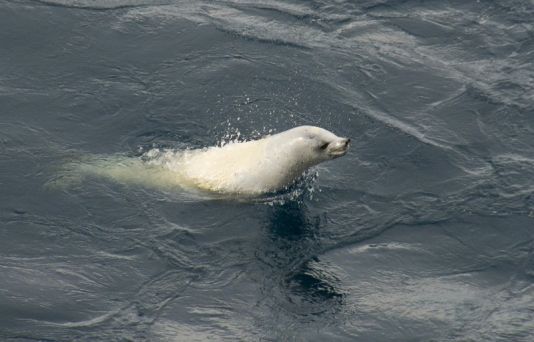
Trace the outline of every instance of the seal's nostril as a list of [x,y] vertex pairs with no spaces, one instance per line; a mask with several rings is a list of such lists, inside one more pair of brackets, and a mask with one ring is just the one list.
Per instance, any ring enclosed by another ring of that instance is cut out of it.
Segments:
[[346,138],[345,145],[346,145],[350,144],[351,140],[350,138]]

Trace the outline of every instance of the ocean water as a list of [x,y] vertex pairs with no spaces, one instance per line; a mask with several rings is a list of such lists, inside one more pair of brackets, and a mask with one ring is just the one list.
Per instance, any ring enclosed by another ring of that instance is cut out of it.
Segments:
[[[0,3],[0,341],[534,341],[534,2],[527,0],[468,1],[364,0],[211,0],[5,0]],[[259,201],[186,196],[175,189],[157,189],[92,177],[56,187],[63,165],[94,155],[122,155],[137,159],[149,149],[194,149],[281,131],[302,124],[316,125],[352,139],[351,151],[344,157],[318,166],[289,190]]]

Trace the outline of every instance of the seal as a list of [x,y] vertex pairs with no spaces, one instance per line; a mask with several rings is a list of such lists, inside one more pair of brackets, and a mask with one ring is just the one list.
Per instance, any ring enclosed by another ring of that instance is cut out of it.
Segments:
[[202,189],[218,192],[257,195],[277,191],[290,185],[309,168],[322,162],[346,155],[351,139],[339,137],[323,128],[311,126],[300,126],[259,140],[230,144],[220,147],[211,148],[199,153],[194,153],[184,158],[183,170],[186,177]]
[[130,158],[122,156],[111,156],[97,157],[78,165],[77,169],[83,173],[109,178],[121,183],[135,183],[164,190],[175,188],[198,189],[211,192],[241,196],[252,196],[279,191],[291,185],[309,168],[322,162],[340,157],[346,154],[350,144],[350,139],[340,137],[322,128],[311,126],[301,126],[257,140],[232,143],[226,145],[194,150],[173,151],[156,149],[149,151],[140,158]]

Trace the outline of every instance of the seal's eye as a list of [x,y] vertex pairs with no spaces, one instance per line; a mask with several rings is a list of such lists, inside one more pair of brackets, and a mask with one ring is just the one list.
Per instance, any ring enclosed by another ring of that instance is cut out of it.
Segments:
[[323,150],[327,148],[329,144],[330,143],[325,143],[319,147],[321,148],[319,149]]

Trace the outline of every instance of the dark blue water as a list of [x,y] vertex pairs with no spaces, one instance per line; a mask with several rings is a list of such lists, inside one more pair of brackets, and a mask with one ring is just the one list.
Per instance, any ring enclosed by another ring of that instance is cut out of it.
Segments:
[[[0,341],[14,341],[534,341],[534,5],[532,1],[269,0],[263,1],[3,0],[0,11]],[[306,177],[296,198],[279,197],[268,202],[185,198],[179,194],[92,178],[64,187],[52,187],[63,164],[87,155],[120,153],[134,156],[148,148],[195,148],[213,145],[238,131],[246,138],[309,123],[352,138],[352,148],[347,156],[316,167],[317,177]]]

